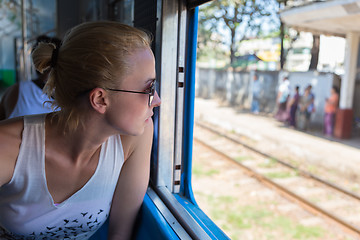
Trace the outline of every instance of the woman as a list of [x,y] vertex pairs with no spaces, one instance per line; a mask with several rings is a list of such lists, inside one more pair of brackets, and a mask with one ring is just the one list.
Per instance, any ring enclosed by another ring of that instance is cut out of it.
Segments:
[[288,120],[289,122],[289,126],[292,128],[296,128],[296,114],[300,97],[299,92],[299,86],[296,86],[294,90],[295,90],[294,96],[291,99],[288,104],[288,108],[289,116]]
[[315,97],[311,90],[313,86],[309,85],[305,88],[304,94],[300,97],[299,102],[299,114],[298,123],[297,125],[298,129],[306,131],[309,129],[310,120],[311,116],[312,113],[315,112],[315,107],[314,103]]
[[276,114],[275,117],[278,121],[285,122],[287,121],[289,117],[288,115],[287,106],[289,98],[290,92],[290,86],[289,88],[290,83],[287,77],[285,77],[279,87],[279,89],[276,101],[277,103],[278,109]]
[[0,233],[0,238],[11,239],[45,239],[88,239],[104,222],[109,215],[109,239],[129,239],[148,184],[150,155],[153,131],[152,120],[153,108],[160,105],[160,99],[155,90],[155,60],[150,48],[150,37],[143,32],[128,26],[113,22],[94,22],[82,24],[73,28],[66,36],[60,49],[49,43],[42,43],[33,51],[33,60],[38,71],[42,72],[51,67],[50,76],[45,87],[47,94],[54,98],[54,106],[59,107],[61,111],[44,115],[27,116],[0,122]]
[[338,107],[339,101],[339,89],[335,86],[333,86],[331,90],[331,94],[329,98],[327,100],[326,98],[325,108],[324,125],[324,129],[325,135],[331,137],[333,136],[335,121],[336,112]]

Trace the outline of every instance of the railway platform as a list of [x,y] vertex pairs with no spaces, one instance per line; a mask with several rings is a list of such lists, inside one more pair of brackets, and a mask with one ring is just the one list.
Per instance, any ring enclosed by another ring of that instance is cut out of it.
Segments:
[[349,139],[326,138],[320,129],[316,129],[305,132],[287,127],[270,116],[260,114],[256,115],[248,112],[240,111],[227,106],[222,106],[218,100],[214,99],[208,99],[196,98],[195,103],[195,121],[201,121],[219,127],[228,131],[242,136],[252,143],[259,150],[272,154],[281,158],[286,158],[294,161],[300,164],[308,164],[317,167],[321,167],[327,170],[338,174],[350,181],[360,181],[360,135]]

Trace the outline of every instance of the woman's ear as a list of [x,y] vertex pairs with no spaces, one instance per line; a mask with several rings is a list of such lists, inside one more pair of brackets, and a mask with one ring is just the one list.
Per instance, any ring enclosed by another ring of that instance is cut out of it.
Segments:
[[106,112],[106,108],[108,107],[109,100],[108,102],[108,95],[106,91],[102,88],[94,88],[89,94],[89,98],[90,104],[94,110],[102,114],[103,114]]

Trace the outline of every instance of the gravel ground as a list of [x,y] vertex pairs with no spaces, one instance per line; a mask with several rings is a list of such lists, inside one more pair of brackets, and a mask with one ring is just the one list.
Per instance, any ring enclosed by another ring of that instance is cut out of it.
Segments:
[[264,186],[255,179],[250,177],[242,172],[235,164],[227,161],[220,156],[195,141],[194,145],[193,160],[193,188],[196,200],[199,205],[231,239],[247,239],[266,240],[271,239],[282,240],[299,239],[348,240],[356,238],[346,233],[334,223],[328,222],[321,218],[313,215],[304,210],[297,205],[289,201],[270,189]]
[[281,159],[286,159],[297,162],[302,165],[317,168],[322,168],[329,172],[333,173],[346,180],[353,183],[352,189],[360,189],[360,137],[347,140],[333,139],[326,139],[320,132],[313,132],[307,133],[287,128],[281,123],[270,117],[262,115],[256,115],[236,110],[227,106],[223,106],[219,101],[212,99],[197,99],[195,101],[195,119],[203,121],[226,130],[229,132],[238,134],[244,138],[247,143],[261,150]]
[[[200,206],[231,239],[272,239],[276,240],[299,239],[313,239],[340,240],[360,239],[346,233],[337,225],[318,217],[314,216],[261,184],[243,173],[234,165],[211,153],[201,145],[195,143],[193,157],[193,187],[196,200]],[[356,139],[346,140],[326,139],[322,138],[321,133],[306,133],[287,128],[272,118],[267,116],[250,114],[222,105],[216,100],[195,99],[195,119],[200,120],[233,134],[240,136],[245,143],[276,157],[285,160],[310,172],[358,194],[360,193],[360,142]]]

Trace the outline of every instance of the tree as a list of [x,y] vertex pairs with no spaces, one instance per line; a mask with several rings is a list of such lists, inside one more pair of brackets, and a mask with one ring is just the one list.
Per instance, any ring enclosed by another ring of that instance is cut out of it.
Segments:
[[[281,20],[279,14],[278,16],[280,20],[280,39],[281,43],[280,56],[280,69],[282,70],[284,66],[285,62],[284,47],[284,41],[285,33],[284,24]],[[287,3],[287,0],[277,0],[277,1],[279,4],[279,8],[283,8],[286,7]]]
[[19,16],[20,14],[20,5],[16,1],[6,0],[0,0],[0,24],[1,22],[0,32],[1,36],[7,35],[14,31],[17,31],[21,29],[21,20]]
[[[197,53],[197,57],[200,61],[203,60],[214,59],[212,58],[220,59],[224,59],[226,58],[226,54],[223,47],[219,47],[223,45],[221,38],[218,34],[214,34],[210,29],[205,27],[204,24],[199,24],[198,27],[198,40]],[[200,11],[199,15],[203,14]]]
[[[317,68],[319,58],[320,42],[320,36],[318,35],[313,34],[313,45],[311,51],[311,59],[309,67],[309,70],[316,70]],[[313,1],[311,0],[277,0],[280,8],[283,8],[287,6],[295,7],[308,3]],[[281,23],[280,29],[281,39],[281,43],[283,43],[284,39],[286,36],[285,32],[285,28],[282,22]],[[280,62],[281,70],[283,67],[286,59],[286,55],[284,54],[283,47],[281,49],[281,57]],[[292,44],[297,38],[299,34],[298,31],[296,35],[294,38],[289,37],[289,35],[287,36],[290,41],[290,47],[287,52],[292,48]]]
[[249,38],[254,37],[262,31],[268,31],[271,29],[278,28],[279,22],[276,13],[278,9],[278,4],[276,4],[276,0],[218,0],[210,3],[201,10],[199,16],[199,29],[206,29],[213,34],[216,33],[224,37],[226,36],[224,29],[230,35],[230,39],[223,38],[223,44],[228,45],[230,53],[230,65],[233,65],[235,61],[235,56],[238,49],[238,42]]
[[320,43],[320,35],[317,35],[313,34],[313,43],[311,51],[311,58],[309,68],[309,70],[316,70],[317,68],[318,63],[319,59]]

